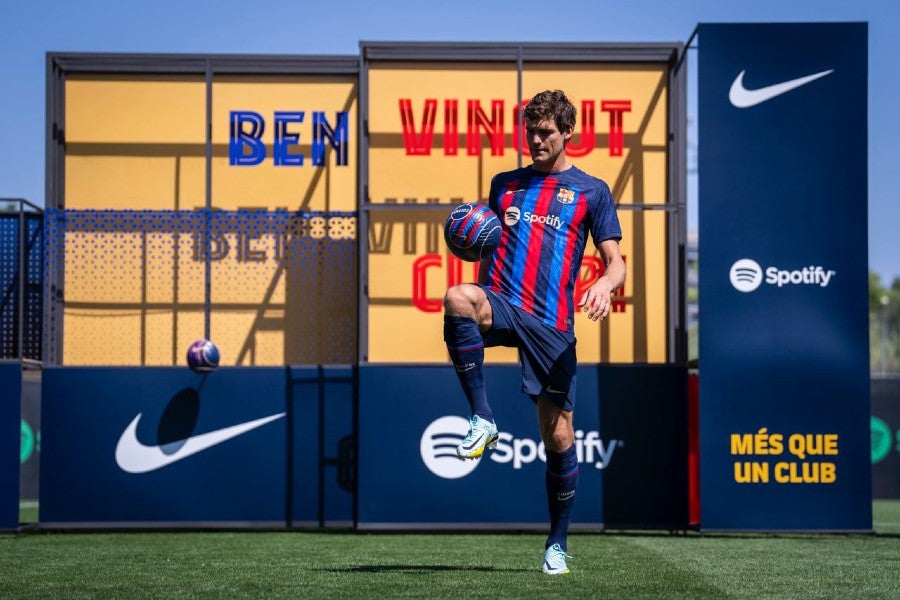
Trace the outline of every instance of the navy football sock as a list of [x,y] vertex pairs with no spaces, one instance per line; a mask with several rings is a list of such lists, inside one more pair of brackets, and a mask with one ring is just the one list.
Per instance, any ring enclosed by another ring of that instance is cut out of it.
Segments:
[[493,421],[493,414],[487,400],[483,373],[484,351],[484,341],[476,321],[470,318],[444,315],[444,337],[450,357],[470,406],[472,415],[477,415],[489,421]]
[[548,548],[557,542],[563,550],[567,550],[567,535],[575,500],[575,494],[578,476],[578,466],[576,448],[574,444],[561,453],[546,451],[547,461],[546,486],[550,519],[550,532],[544,548]]

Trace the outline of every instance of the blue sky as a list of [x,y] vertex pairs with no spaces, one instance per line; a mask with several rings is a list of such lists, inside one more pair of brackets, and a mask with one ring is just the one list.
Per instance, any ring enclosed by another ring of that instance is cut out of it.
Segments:
[[[571,0],[559,3],[528,0],[432,2],[425,0],[349,0],[329,2],[258,0],[193,1],[189,0],[85,0],[69,3],[45,0],[0,0],[4,16],[0,39],[0,124],[5,142],[0,145],[0,198],[23,198],[42,206],[44,202],[45,55],[49,51],[268,54],[358,54],[359,41],[652,42],[686,41],[698,22],[770,22],[867,21],[869,25],[869,265],[887,282],[900,275],[900,194],[894,181],[900,158],[900,117],[895,106],[900,99],[900,67],[896,37],[900,27],[900,2],[889,0],[684,0]],[[692,179],[689,192],[689,226],[696,225],[696,187]],[[696,52],[691,50],[689,66],[695,75]]]

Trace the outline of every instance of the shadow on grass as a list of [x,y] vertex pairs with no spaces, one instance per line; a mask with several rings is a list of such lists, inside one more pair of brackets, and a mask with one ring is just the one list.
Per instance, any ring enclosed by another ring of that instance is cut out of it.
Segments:
[[481,565],[477,566],[428,565],[412,565],[398,564],[396,565],[358,565],[339,568],[315,569],[321,571],[339,573],[415,573],[452,572],[456,571],[463,572],[479,571],[484,572],[509,572],[513,573],[530,572],[528,569],[502,568]]

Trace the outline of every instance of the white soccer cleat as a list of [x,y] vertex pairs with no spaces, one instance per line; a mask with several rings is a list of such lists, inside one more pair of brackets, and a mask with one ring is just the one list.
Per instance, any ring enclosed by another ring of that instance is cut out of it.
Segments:
[[495,424],[475,414],[470,420],[470,428],[466,436],[456,450],[457,456],[461,459],[476,459],[482,456],[486,448],[493,448],[497,445],[498,435],[498,430]]
[[570,573],[566,563],[566,558],[573,558],[562,550],[558,542],[545,550],[542,569],[545,574],[552,575],[559,575]]

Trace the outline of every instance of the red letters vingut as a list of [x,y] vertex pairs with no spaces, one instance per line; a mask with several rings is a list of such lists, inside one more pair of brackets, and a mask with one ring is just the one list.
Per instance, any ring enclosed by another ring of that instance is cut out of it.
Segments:
[[[505,143],[504,100],[490,99],[490,107],[486,110],[478,99],[467,99],[466,104],[466,155],[478,155],[481,151],[481,134],[485,134],[490,142],[491,156],[503,156]],[[402,126],[403,140],[406,154],[410,156],[429,156],[432,151],[436,116],[438,111],[438,98],[425,99],[418,126],[411,98],[402,98],[398,102]],[[596,147],[595,126],[596,102],[592,100],[582,100],[578,124],[580,136],[575,136],[566,148],[566,154],[571,157],[580,157],[589,154]],[[600,110],[609,114],[609,156],[622,156],[624,147],[623,114],[631,111],[632,100],[601,100]],[[459,100],[449,98],[443,100],[443,155],[456,156],[459,150]],[[525,132],[521,122],[521,110],[528,104],[526,100],[515,105],[512,110],[513,136],[514,149],[528,156],[529,152],[524,140]]]

